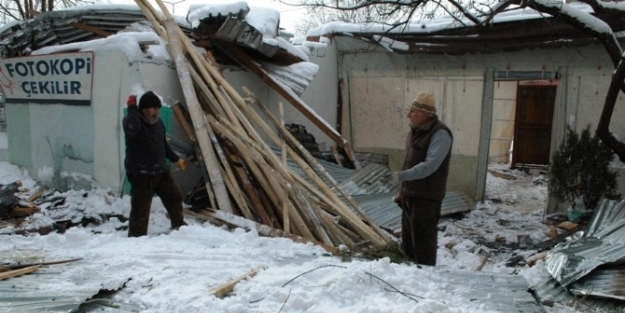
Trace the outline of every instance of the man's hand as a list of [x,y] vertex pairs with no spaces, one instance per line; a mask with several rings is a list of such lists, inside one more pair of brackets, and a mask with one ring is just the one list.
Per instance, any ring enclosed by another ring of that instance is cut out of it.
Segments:
[[395,202],[398,206],[402,207],[402,198],[401,194],[397,193],[399,194],[395,195],[392,199],[394,203]]
[[135,95],[130,95],[128,98],[127,102],[127,106],[130,107],[136,106],[136,100],[137,96]]
[[398,172],[389,172],[383,176],[383,180],[388,181],[389,184],[394,185],[398,182]]
[[175,163],[178,168],[179,169],[183,171],[186,169],[186,163],[184,159],[180,159]]

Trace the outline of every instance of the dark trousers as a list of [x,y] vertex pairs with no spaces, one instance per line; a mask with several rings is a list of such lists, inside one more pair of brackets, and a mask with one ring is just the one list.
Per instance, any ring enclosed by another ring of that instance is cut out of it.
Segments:
[[183,218],[182,195],[170,172],[154,175],[148,175],[128,174],[127,176],[131,186],[131,209],[129,221],[128,237],[139,237],[147,234],[152,199],[155,193],[160,198],[169,215],[172,229],[176,229],[181,226],[186,224]]
[[436,265],[437,249],[437,228],[441,210],[442,200],[437,200],[412,197],[403,197],[402,206],[402,246],[406,255],[417,263],[427,265]]

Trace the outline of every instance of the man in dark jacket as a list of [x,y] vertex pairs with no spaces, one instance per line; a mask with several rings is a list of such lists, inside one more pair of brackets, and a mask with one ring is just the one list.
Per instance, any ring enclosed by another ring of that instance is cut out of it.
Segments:
[[128,180],[131,186],[131,208],[128,233],[128,237],[139,237],[147,234],[151,203],[154,194],[159,196],[168,213],[172,229],[177,229],[181,226],[186,225],[183,218],[182,195],[171,174],[169,167],[166,163],[166,158],[177,165],[182,171],[187,167],[184,160],[179,158],[167,142],[164,124],[159,117],[161,102],[160,98],[152,91],[148,91],[141,96],[138,107],[136,103],[136,95],[130,95],[127,104],[127,114],[123,119],[123,129],[125,134],[126,156],[124,164]]
[[395,201],[402,207],[402,247],[405,254],[419,264],[430,265],[436,265],[437,243],[437,226],[440,216],[442,201],[445,195],[453,139],[451,130],[437,118],[434,96],[429,93],[420,93],[413,102],[407,116],[410,121],[410,132],[407,137],[404,163],[401,171],[392,173],[393,179],[402,182],[399,194],[395,196]]

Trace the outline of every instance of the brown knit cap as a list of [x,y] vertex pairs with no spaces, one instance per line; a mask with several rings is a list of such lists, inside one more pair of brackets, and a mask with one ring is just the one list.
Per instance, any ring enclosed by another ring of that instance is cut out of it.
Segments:
[[411,106],[411,108],[412,108],[424,111],[432,114],[436,114],[435,100],[433,95],[430,93],[420,93],[413,102]]

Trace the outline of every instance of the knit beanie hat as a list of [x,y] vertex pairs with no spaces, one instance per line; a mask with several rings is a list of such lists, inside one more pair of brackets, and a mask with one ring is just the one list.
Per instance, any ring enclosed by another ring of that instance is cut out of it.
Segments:
[[435,100],[433,95],[430,93],[420,93],[413,102],[411,106],[412,108],[424,111],[432,114],[436,114]]
[[162,104],[160,99],[155,93],[151,91],[146,91],[141,97],[139,103],[139,109],[155,108],[161,108]]

